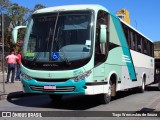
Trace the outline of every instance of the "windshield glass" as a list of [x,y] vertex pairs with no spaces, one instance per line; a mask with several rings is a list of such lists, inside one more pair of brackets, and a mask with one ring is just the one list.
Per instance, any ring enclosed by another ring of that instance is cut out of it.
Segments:
[[80,60],[82,60],[89,57],[91,54],[91,23],[92,14],[91,11],[76,11],[74,12],[66,12],[52,13],[38,14],[32,15],[26,34],[24,41],[23,55],[23,59],[30,61],[41,62],[56,62],[54,63],[60,62],[64,62],[64,61],[69,63],[73,61]]

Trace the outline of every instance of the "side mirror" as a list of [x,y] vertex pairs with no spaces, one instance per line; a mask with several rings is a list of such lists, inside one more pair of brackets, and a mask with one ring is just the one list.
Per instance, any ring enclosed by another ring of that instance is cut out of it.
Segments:
[[107,37],[107,25],[100,25],[100,43],[106,43],[107,39],[106,41]]
[[14,28],[13,27],[12,36],[12,41],[14,44],[17,43],[18,34],[18,30],[23,28],[27,28],[27,26],[18,26]]

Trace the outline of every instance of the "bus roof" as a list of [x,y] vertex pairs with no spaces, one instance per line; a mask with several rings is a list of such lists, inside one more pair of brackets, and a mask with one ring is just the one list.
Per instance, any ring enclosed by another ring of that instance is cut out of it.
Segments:
[[145,38],[149,40],[150,42],[154,42],[153,41],[140,32],[130,25],[121,19],[119,18],[117,18],[121,20],[120,21],[133,30],[141,35]]
[[78,4],[76,5],[72,5],[58,6],[46,8],[40,9],[34,12],[34,14],[39,13],[53,12],[58,11],[64,11],[79,10],[86,10],[90,9],[93,10],[98,11],[99,9],[104,10],[107,12],[109,11],[104,7],[100,5],[96,4]]

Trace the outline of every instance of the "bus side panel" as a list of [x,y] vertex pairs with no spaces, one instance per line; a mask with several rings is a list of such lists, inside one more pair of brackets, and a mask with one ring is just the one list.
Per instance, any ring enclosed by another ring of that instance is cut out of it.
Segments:
[[[108,56],[107,61],[105,67],[105,76],[108,76],[108,81],[109,81],[112,74],[116,74],[117,78],[116,82],[117,84],[116,91],[125,89],[134,87],[138,85],[138,82],[136,85],[136,81],[133,81],[130,76],[133,76],[134,74],[128,71],[133,68],[133,65],[131,63],[131,58],[129,57],[124,56],[123,51],[122,49],[126,49],[128,48],[116,47],[114,49],[110,50]],[[131,64],[126,64],[128,62]]]
[[106,67],[105,72],[105,76],[109,76],[105,78],[109,81],[111,80],[110,77],[111,79],[111,75],[116,74],[117,78],[116,79],[116,91],[117,91],[121,89],[121,85],[118,83],[121,83],[121,78],[122,70],[122,66],[118,65],[110,64],[105,64],[105,69]]
[[128,68],[124,66],[122,68],[123,73],[122,71],[122,79],[123,79],[121,83],[121,89],[124,90],[122,89],[127,89],[137,87],[142,85],[142,75],[144,74],[144,70],[146,75],[147,75],[146,80],[147,84],[150,80],[148,76],[150,74],[150,70],[145,68],[141,68],[135,67],[136,75],[136,79],[137,77],[136,81],[132,81],[128,75],[127,72],[128,72]]
[[110,26],[114,28],[115,28],[116,32],[115,30],[115,34],[117,34],[120,44],[120,45],[122,48],[123,53],[122,56],[123,58],[121,59],[127,60],[125,61],[128,68],[129,73],[130,75],[130,79],[132,79],[132,81],[135,81],[136,79],[135,69],[133,63],[131,56],[131,55],[127,42],[124,34],[123,31],[121,24],[119,19],[113,16],[111,16],[111,18],[113,22],[113,26]]
[[136,72],[137,76],[141,77],[140,79],[142,80],[143,75],[146,74],[146,84],[149,84],[153,82],[154,80],[154,58],[151,57],[137,52],[132,50],[131,49],[131,53],[134,65],[136,69]]
[[[107,63],[112,64],[114,64],[118,66],[122,66],[121,71],[122,71],[119,77],[122,80],[120,81],[122,82],[118,81],[118,86],[120,86],[117,90],[125,89],[127,88],[131,88],[135,85],[132,83],[134,82],[138,79],[136,77],[135,68],[132,59],[130,51],[124,34],[123,31],[122,27],[120,23],[119,19],[111,15],[110,26],[110,42],[116,45],[118,46],[114,48],[112,48],[109,52],[110,54],[111,50],[112,52],[113,53],[108,55],[108,58]],[[111,55],[113,54],[116,56],[114,57],[110,57],[109,55],[113,56]],[[124,83],[128,81],[129,79],[129,83],[127,84]],[[120,85],[121,84],[123,85]]]

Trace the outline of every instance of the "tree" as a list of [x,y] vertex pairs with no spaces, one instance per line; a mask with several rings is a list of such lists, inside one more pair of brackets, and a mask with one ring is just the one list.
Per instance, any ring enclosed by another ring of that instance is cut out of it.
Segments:
[[29,11],[30,13],[29,9],[22,6],[20,6],[16,3],[12,4],[8,9],[8,15],[10,18],[12,22],[13,27],[22,25],[26,25],[26,21],[29,16]]
[[[12,44],[12,40],[11,33],[13,27],[22,25],[26,25],[26,22],[28,18],[29,12],[30,12],[29,9],[22,6],[20,6],[16,3],[12,4],[11,4],[7,7],[6,12],[6,13],[9,18],[11,22],[9,28],[10,29],[5,29],[5,51],[9,51],[12,48],[16,46]],[[25,32],[23,29],[20,33],[19,31],[18,40],[23,40],[23,39]]]
[[36,4],[33,10],[31,11],[33,12],[39,9],[45,8],[47,7],[41,4]]
[[[5,29],[5,51],[9,51],[10,49],[14,47],[15,48],[16,46],[12,44],[11,39],[12,39],[11,34],[12,28],[14,28],[16,26],[26,25],[28,20],[28,19],[32,13],[33,12],[39,9],[44,8],[45,8],[45,6],[41,4],[36,4],[33,10],[31,10],[22,6],[20,6],[16,3],[12,3],[8,0],[0,0],[0,13],[1,11],[5,12],[10,19],[11,20],[11,24],[10,29]],[[25,30],[23,29],[21,30],[20,31],[18,36],[18,40],[17,44],[19,41],[23,41],[24,36],[25,32]]]
[[7,8],[11,5],[11,2],[8,0],[0,0],[0,12],[3,13],[1,12],[6,12]]

